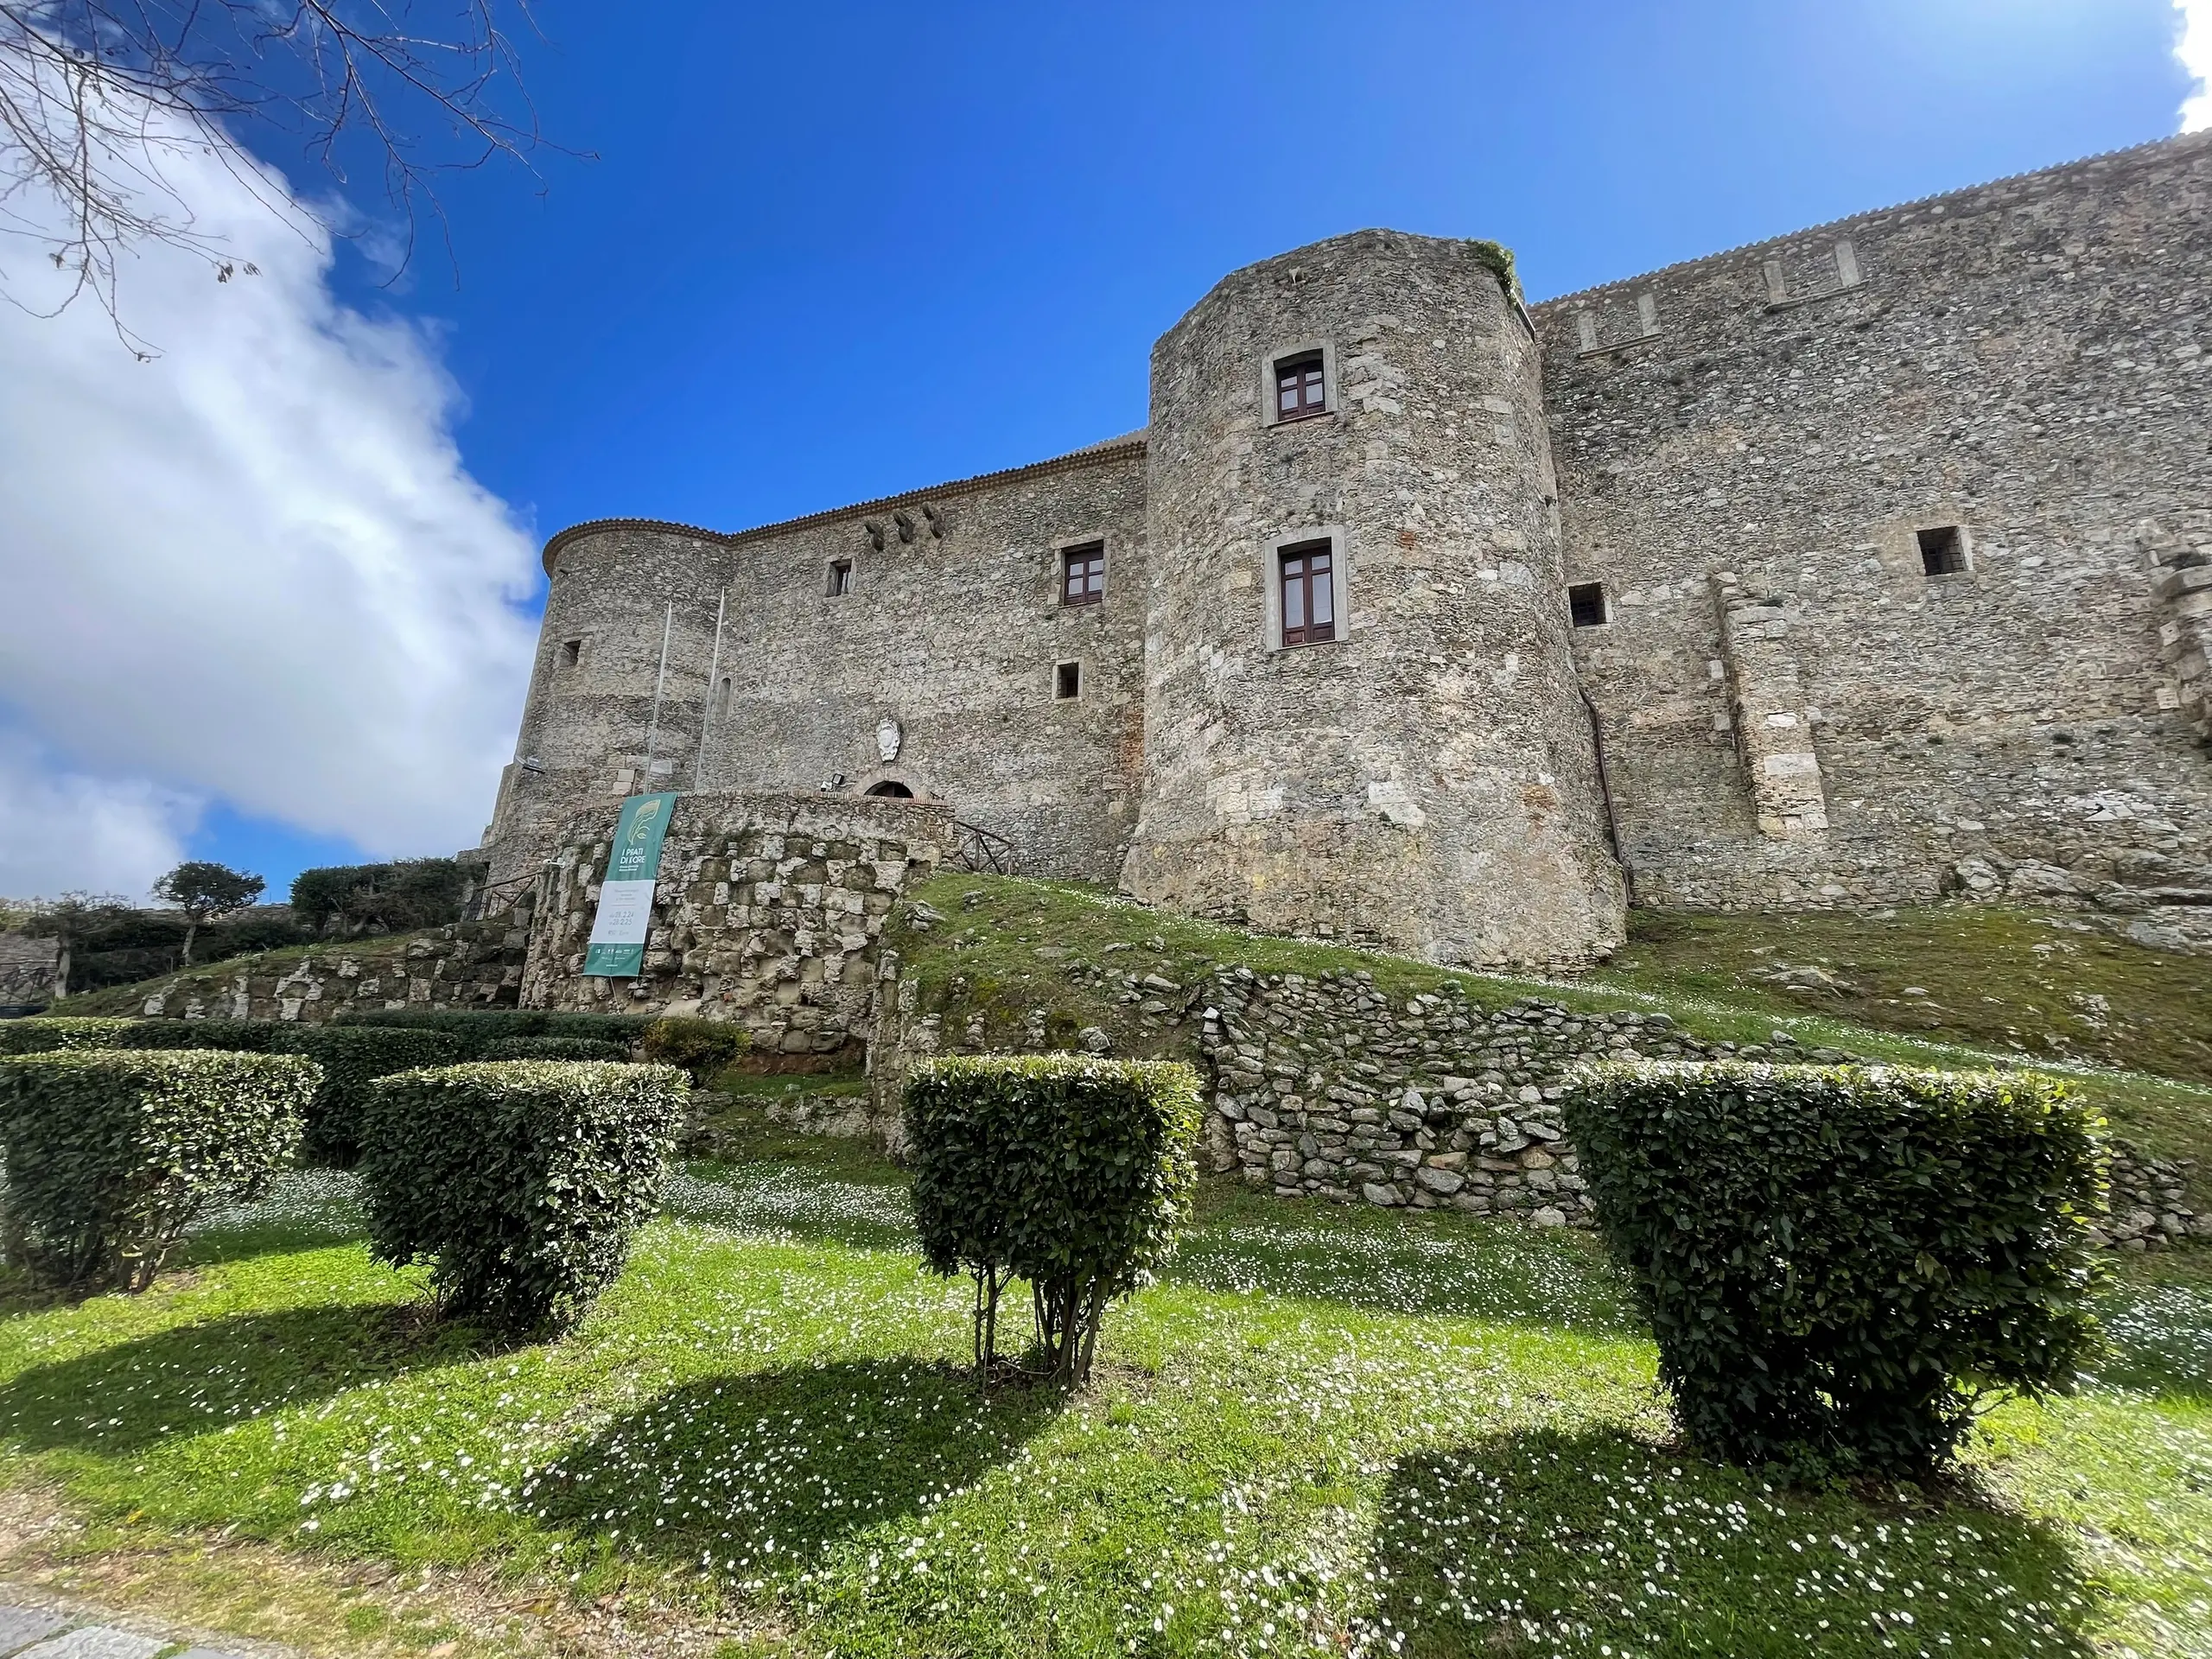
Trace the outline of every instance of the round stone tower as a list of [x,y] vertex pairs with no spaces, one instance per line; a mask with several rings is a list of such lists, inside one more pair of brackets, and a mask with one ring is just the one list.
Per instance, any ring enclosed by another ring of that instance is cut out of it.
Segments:
[[1149,548],[1143,803],[1124,881],[1138,897],[1197,913],[1243,917],[1261,928],[1370,941],[1447,963],[1566,964],[1609,951],[1622,938],[1624,888],[1609,841],[1592,728],[1573,665],[1537,342],[1488,245],[1368,231],[1320,243],[1243,270],[1220,283],[1154,347],[1147,485]]

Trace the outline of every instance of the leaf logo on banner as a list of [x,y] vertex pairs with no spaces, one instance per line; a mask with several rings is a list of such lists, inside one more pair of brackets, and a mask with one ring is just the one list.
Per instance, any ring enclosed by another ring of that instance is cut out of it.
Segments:
[[652,824],[661,810],[664,804],[661,798],[654,798],[646,802],[637,810],[627,838],[632,844],[643,842],[648,836]]

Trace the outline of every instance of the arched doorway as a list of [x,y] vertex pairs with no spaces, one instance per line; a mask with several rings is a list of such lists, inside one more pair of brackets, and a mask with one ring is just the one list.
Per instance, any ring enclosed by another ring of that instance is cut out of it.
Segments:
[[913,791],[906,785],[895,780],[884,780],[870,786],[864,791],[868,797],[914,799]]

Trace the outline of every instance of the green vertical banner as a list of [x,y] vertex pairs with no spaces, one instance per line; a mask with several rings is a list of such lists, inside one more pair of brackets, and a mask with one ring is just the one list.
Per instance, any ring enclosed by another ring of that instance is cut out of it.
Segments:
[[674,791],[632,797],[623,803],[582,972],[588,976],[635,977],[641,970],[663,842],[677,795]]

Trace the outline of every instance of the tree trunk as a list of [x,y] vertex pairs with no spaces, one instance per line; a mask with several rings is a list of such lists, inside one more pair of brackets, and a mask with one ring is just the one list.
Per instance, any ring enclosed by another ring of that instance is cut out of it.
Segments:
[[187,935],[183,944],[181,967],[188,968],[192,962],[192,951],[198,924],[196,918],[188,917]]

